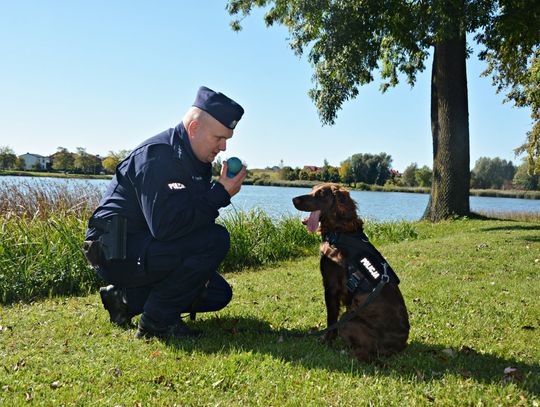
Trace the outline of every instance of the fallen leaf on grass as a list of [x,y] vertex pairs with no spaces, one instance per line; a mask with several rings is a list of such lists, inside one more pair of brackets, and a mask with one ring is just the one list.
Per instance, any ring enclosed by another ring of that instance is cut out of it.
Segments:
[[22,366],[23,368],[26,364],[27,363],[23,360],[21,360],[17,362],[13,367],[13,371],[18,371]]
[[164,382],[165,378],[163,375],[158,376],[154,377],[153,382],[157,384],[160,384]]
[[472,372],[467,370],[461,370],[459,371],[462,377],[467,378],[471,378],[472,376]]
[[59,381],[55,381],[51,383],[50,386],[51,389],[57,389],[62,386],[61,385]]
[[25,399],[27,402],[32,400],[33,398],[31,394],[27,392],[25,394]]
[[13,328],[10,326],[4,326],[0,325],[0,333],[7,332],[8,330],[12,330]]
[[426,393],[424,393],[424,395],[430,402],[434,402],[435,400],[436,399],[432,396]]
[[111,372],[114,377],[118,377],[123,375],[123,372],[118,368],[113,368],[115,369],[111,369]]
[[219,386],[224,380],[224,378],[220,379],[212,384],[212,387],[215,388]]
[[159,351],[153,351],[152,353],[151,351],[151,356],[156,357],[160,356],[161,352]]
[[470,347],[465,345],[461,347],[459,351],[461,353],[466,354],[466,355],[475,353],[474,349],[473,349]]

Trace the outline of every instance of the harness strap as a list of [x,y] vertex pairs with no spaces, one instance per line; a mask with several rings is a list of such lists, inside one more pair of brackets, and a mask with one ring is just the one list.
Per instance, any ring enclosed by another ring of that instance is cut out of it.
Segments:
[[324,234],[322,239],[334,247],[347,252],[347,277],[348,275],[347,287],[350,293],[354,293],[357,288],[361,288],[362,292],[366,292],[375,287],[383,273],[380,266],[383,266],[390,281],[399,284],[400,282],[399,278],[388,263],[384,257],[370,242],[367,236],[362,232],[351,234],[332,232]]

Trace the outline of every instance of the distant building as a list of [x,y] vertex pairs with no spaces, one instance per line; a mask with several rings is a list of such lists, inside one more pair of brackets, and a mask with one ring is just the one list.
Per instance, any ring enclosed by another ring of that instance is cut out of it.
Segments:
[[40,169],[47,170],[47,165],[51,163],[50,157],[46,157],[38,154],[27,153],[19,156],[20,159],[24,160],[24,170],[30,170],[35,169],[38,164]]
[[321,170],[321,168],[316,166],[313,166],[305,165],[303,168],[304,171],[311,172],[319,173]]

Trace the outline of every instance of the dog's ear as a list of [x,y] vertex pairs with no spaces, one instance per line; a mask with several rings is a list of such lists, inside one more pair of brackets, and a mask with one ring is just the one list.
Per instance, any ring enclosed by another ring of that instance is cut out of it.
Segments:
[[348,192],[344,190],[338,189],[337,189],[333,191],[334,195],[339,207],[341,207],[345,208],[350,207],[351,203],[353,203]]
[[356,212],[357,208],[355,203],[350,196],[349,192],[347,190],[339,189],[335,191],[334,190],[334,194],[337,205],[337,209],[341,216],[348,218],[356,218]]

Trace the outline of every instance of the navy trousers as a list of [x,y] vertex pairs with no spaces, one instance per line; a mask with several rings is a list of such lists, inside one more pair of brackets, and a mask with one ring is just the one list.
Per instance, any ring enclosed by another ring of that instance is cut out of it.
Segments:
[[106,282],[125,289],[128,307],[133,316],[143,312],[153,320],[167,325],[175,323],[181,313],[216,311],[226,306],[232,298],[232,289],[223,277],[215,271],[228,252],[230,245],[229,233],[223,226],[212,224],[197,230],[181,238],[169,241],[160,241],[152,239],[144,253],[134,253],[128,240],[128,258],[124,260],[116,260],[107,262],[97,271]]

